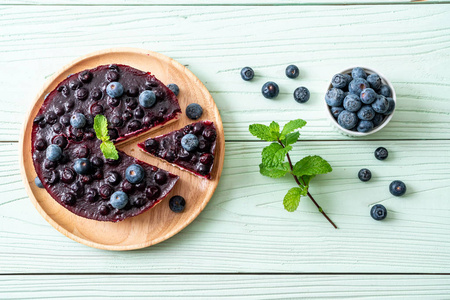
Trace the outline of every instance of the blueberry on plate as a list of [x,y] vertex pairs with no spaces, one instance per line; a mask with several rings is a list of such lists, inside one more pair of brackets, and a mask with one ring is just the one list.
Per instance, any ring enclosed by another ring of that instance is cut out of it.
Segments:
[[358,123],[357,130],[359,132],[365,133],[371,131],[374,127],[373,122],[371,121],[362,120]]
[[135,184],[141,182],[143,179],[145,174],[144,170],[140,165],[136,164],[131,164],[133,165],[128,166],[125,172],[125,176],[127,181],[133,184]]
[[252,68],[248,67],[243,67],[245,68],[242,68],[240,73],[243,80],[248,81],[252,80],[254,76],[254,72]]
[[91,168],[91,164],[88,158],[78,158],[80,159],[76,159],[74,163],[73,168],[74,169],[76,173],[83,175],[87,174],[90,172]]
[[279,88],[277,84],[275,82],[269,81],[270,82],[266,82],[262,87],[261,91],[264,97],[268,99],[271,99],[277,97],[279,93]]
[[358,96],[360,96],[361,92],[365,89],[370,87],[369,83],[364,79],[362,78],[354,78],[349,84],[349,92]]
[[286,67],[285,73],[288,78],[297,78],[299,75],[299,68],[295,65],[290,65]]
[[383,114],[387,112],[389,107],[389,102],[386,97],[383,96],[379,94],[376,101],[372,103],[372,107],[375,112]]
[[299,103],[304,103],[308,101],[310,97],[310,93],[308,89],[305,87],[299,87],[297,88],[296,88],[293,94],[295,101]]
[[388,100],[389,105],[387,110],[384,114],[384,115],[388,115],[392,114],[393,110],[394,112],[395,106],[395,101],[390,97],[385,98]]
[[78,112],[76,113],[75,113],[71,116],[70,121],[71,126],[78,129],[83,128],[86,124],[86,118],[84,115],[84,114]]
[[199,104],[195,103],[190,103],[186,108],[186,114],[189,119],[195,120],[199,119],[202,115],[203,111],[202,107]]
[[355,112],[359,111],[362,105],[361,101],[360,101],[359,97],[353,94],[349,94],[344,98],[343,105],[344,109],[351,112]]
[[375,90],[379,90],[381,86],[382,82],[380,76],[377,74],[371,74],[369,75],[368,75],[366,80],[368,81],[371,87]]
[[380,94],[386,97],[391,97],[391,90],[388,85],[381,85],[379,92],[379,94]]
[[375,116],[375,112],[371,106],[369,105],[365,105],[359,110],[357,114],[359,119],[363,120],[368,121],[372,120]]
[[173,196],[169,201],[169,206],[172,211],[178,213],[182,212],[185,208],[186,203],[184,198],[178,195],[177,196]]
[[149,90],[144,90],[139,96],[139,103],[142,107],[147,108],[149,108],[153,106],[156,102],[156,96],[154,92]]
[[328,90],[325,96],[325,100],[327,104],[328,105],[334,107],[342,106],[342,105],[344,98],[344,92],[340,89],[334,88],[330,88],[332,89]]
[[40,179],[38,178],[40,177],[35,177],[34,181],[36,186],[39,188],[44,188],[44,187]]
[[372,120],[374,127],[376,127],[381,124],[384,119],[384,115],[376,113],[374,118]]
[[367,88],[363,90],[360,95],[361,102],[365,104],[370,104],[377,100],[377,96],[378,96],[375,91],[371,88]]
[[339,114],[344,110],[344,108],[339,106],[337,107],[331,107],[330,110],[332,114],[335,118],[338,118]]
[[348,77],[350,77],[351,76],[346,76],[343,74],[335,74],[332,79],[331,83],[333,87],[341,89],[345,88],[348,84]]
[[345,129],[350,129],[354,128],[357,124],[358,120],[358,118],[355,113],[345,110],[341,112],[338,117],[338,124]]
[[361,181],[366,182],[370,180],[372,175],[370,170],[366,168],[362,168],[358,173],[358,177]]
[[396,180],[390,183],[389,189],[390,193],[395,196],[401,196],[405,194],[406,192],[406,186],[403,181],[398,180]]
[[109,83],[106,89],[107,94],[112,98],[116,98],[122,96],[122,95],[124,91],[123,85],[121,83],[114,81]]
[[196,150],[199,144],[199,141],[197,137],[193,134],[185,134],[181,140],[181,145],[185,150],[190,152]]
[[117,209],[121,209],[125,207],[126,206],[128,202],[128,198],[127,194],[122,191],[117,191],[113,193],[110,198],[110,205]]
[[173,83],[167,85],[167,87],[176,95],[174,96],[178,96],[179,94],[179,89],[178,85],[177,85]]
[[376,159],[381,160],[385,160],[388,156],[388,150],[386,148],[382,147],[378,147],[375,151],[374,154]]
[[367,75],[363,68],[359,67],[357,67],[353,69],[351,74],[354,79],[359,78],[366,79],[367,77]]
[[54,162],[59,160],[62,156],[62,152],[61,148],[58,145],[52,144],[48,146],[46,150],[46,157],[49,161],[53,161]]
[[373,205],[370,211],[370,214],[372,218],[378,221],[381,220],[385,219],[387,215],[387,211],[385,207],[384,206],[380,204]]

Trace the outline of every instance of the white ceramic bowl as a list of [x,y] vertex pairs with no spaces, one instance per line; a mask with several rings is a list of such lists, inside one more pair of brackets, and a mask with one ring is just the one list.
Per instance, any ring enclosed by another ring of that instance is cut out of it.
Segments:
[[[379,131],[387,125],[392,118],[397,107],[396,96],[395,90],[391,83],[386,79],[386,77],[379,72],[370,68],[362,67],[368,75],[375,73],[379,75],[382,81],[382,84],[388,85],[391,90],[392,97],[396,105],[393,112],[390,115],[386,116],[380,124],[372,130],[366,133],[345,129],[340,126],[337,121],[333,116],[331,112],[330,107],[326,104],[325,100],[323,101],[326,109],[327,115],[330,121],[331,125],[341,133],[341,134],[352,137],[363,137],[375,133]],[[350,74],[353,68],[348,68],[337,73],[346,74]],[[329,83],[327,91],[332,88],[331,82]]]

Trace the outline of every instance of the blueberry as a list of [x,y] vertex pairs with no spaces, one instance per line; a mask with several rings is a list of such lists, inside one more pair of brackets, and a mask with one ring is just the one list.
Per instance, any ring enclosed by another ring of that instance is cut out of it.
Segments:
[[110,83],[109,83],[106,89],[107,94],[112,98],[116,98],[121,96],[123,94],[124,90],[123,85],[120,83],[115,81]]
[[401,196],[405,194],[406,192],[406,186],[403,182],[399,180],[396,180],[390,183],[389,189],[390,193],[395,196]]
[[331,83],[333,87],[341,89],[345,88],[348,84],[350,82],[346,81],[349,79],[343,74],[337,74],[333,76]]
[[346,85],[348,85],[353,79],[350,74],[343,74],[343,75],[346,79]]
[[35,177],[34,181],[36,186],[39,188],[44,188],[44,187],[40,179],[38,178],[40,177]]
[[78,113],[75,113],[71,116],[70,121],[71,126],[78,129],[83,128],[86,124],[86,120],[85,116],[81,113],[77,112]]
[[336,118],[338,118],[339,114],[344,110],[344,108],[339,106],[340,107],[331,107],[331,111],[332,115]]
[[387,211],[385,207],[384,206],[380,204],[376,204],[371,208],[370,213],[371,217],[376,220],[381,220],[385,219],[387,215]]
[[121,177],[119,173],[114,171],[110,171],[106,176],[106,181],[110,184],[114,186],[120,183],[121,179]]
[[199,140],[198,139],[195,135],[191,134],[186,134],[181,140],[181,144],[183,148],[187,151],[193,151],[197,148],[199,144]]
[[74,169],[76,173],[83,175],[84,175],[90,172],[91,168],[91,164],[89,160],[90,159],[84,158],[78,158],[80,159],[76,159],[74,163],[73,168]]
[[156,102],[156,96],[154,92],[149,90],[144,90],[139,96],[139,101],[140,105],[146,108],[149,108],[153,106]]
[[363,68],[359,67],[357,67],[353,69],[351,74],[354,79],[359,78],[366,79],[367,77],[367,75]]
[[393,110],[394,112],[395,106],[395,100],[394,102],[393,98],[388,97],[386,98],[388,101],[389,105],[387,110],[384,114],[384,115],[388,115],[392,114]]
[[145,174],[144,170],[141,165],[135,164],[131,164],[133,165],[128,166],[125,172],[125,176],[128,182],[135,184],[141,182],[143,179]]
[[351,129],[355,127],[357,125],[358,119],[355,113],[345,110],[341,112],[338,117],[338,124],[345,129]]
[[165,173],[161,171],[162,172],[156,172],[154,176],[154,178],[155,182],[161,185],[165,184],[166,183],[168,178],[167,177],[166,173]]
[[179,89],[178,85],[177,85],[173,83],[169,84],[167,86],[169,89],[170,90],[176,95],[174,96],[178,96],[179,94]]
[[285,73],[288,78],[297,78],[299,75],[299,68],[295,65],[290,65],[286,67]]
[[365,168],[362,168],[358,173],[358,177],[361,181],[366,182],[370,180],[372,175],[370,170]]
[[382,96],[383,95],[378,95],[377,99],[372,105],[373,110],[378,113],[384,113],[388,110],[389,106],[389,102],[386,97]]
[[279,89],[278,85],[274,82],[270,81],[267,81],[262,87],[261,91],[264,97],[268,99],[276,98],[277,97],[279,93]]
[[374,125],[372,121],[361,120],[358,124],[357,129],[358,133],[359,132],[365,133],[371,131],[374,127]]
[[376,159],[381,160],[385,160],[388,156],[388,150],[386,148],[382,147],[378,147],[375,151],[374,154]]
[[381,124],[384,119],[384,116],[381,114],[376,113],[374,118],[372,120],[374,127],[376,127]]
[[296,88],[293,94],[295,101],[299,103],[304,103],[308,101],[310,97],[310,93],[308,89],[305,87],[299,87],[297,88]]
[[89,93],[87,89],[85,88],[80,88],[75,91],[75,96],[78,100],[83,101],[87,99],[89,95]]
[[361,109],[362,104],[358,96],[357,96],[353,94],[348,94],[344,99],[343,103],[343,107],[348,111],[352,112],[356,112]]
[[180,196],[177,195],[172,197],[169,202],[169,206],[172,211],[178,213],[182,212],[185,208],[186,203],[184,198]]
[[354,78],[349,84],[349,91],[352,95],[353,94],[360,96],[361,92],[365,89],[370,87],[369,83],[364,79],[362,78]]
[[100,89],[96,88],[94,88],[91,92],[91,96],[93,100],[97,101],[101,99],[103,95],[102,91]]
[[376,93],[372,88],[367,88],[363,90],[360,95],[361,102],[365,104],[370,104],[374,102],[377,98],[378,95]]
[[368,75],[366,80],[368,81],[371,87],[375,90],[379,90],[382,84],[380,76],[377,74],[372,74]]
[[242,68],[240,73],[243,80],[248,81],[252,80],[254,76],[254,72],[252,68],[248,67],[243,67],[245,68]]
[[334,88],[330,88],[332,89],[328,90],[325,96],[325,100],[328,105],[333,107],[342,106],[342,105],[344,98],[344,92],[340,89]]
[[52,144],[48,146],[46,150],[46,157],[49,161],[53,161],[54,162],[59,160],[62,156],[62,152],[61,148],[58,145]]
[[386,97],[391,97],[391,90],[388,85],[383,85],[380,87],[379,94],[380,94]]
[[110,198],[110,205],[117,209],[121,209],[125,207],[126,206],[128,202],[128,198],[127,194],[122,191],[117,191],[113,193]]
[[186,114],[189,119],[197,120],[198,119],[202,116],[203,110],[201,106],[199,104],[195,103],[190,103],[186,108]]
[[358,118],[362,120],[369,121],[373,119],[375,115],[375,111],[373,109],[370,105],[365,105],[359,110],[357,114]]
[[93,74],[87,70],[85,70],[78,74],[78,77],[81,82],[85,83],[89,83],[91,80],[93,76]]
[[144,144],[145,149],[149,151],[157,148],[158,146],[158,142],[156,140],[152,139],[149,139],[145,141]]

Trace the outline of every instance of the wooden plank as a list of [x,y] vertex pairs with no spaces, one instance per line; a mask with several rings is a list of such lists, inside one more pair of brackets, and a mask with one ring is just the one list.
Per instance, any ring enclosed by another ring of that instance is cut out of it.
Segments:
[[[450,141],[386,141],[382,142],[355,141],[305,142],[295,147],[292,157],[294,161],[307,154],[317,154],[328,160],[334,168],[333,173],[317,177],[311,186],[311,192],[340,229],[335,231],[307,198],[303,198],[297,212],[289,213],[282,208],[282,199],[287,190],[295,185],[292,178],[274,179],[261,176],[258,171],[261,149],[266,143],[227,143],[225,162],[221,180],[217,190],[207,207],[193,223],[171,239],[150,248],[128,252],[111,252],[92,249],[72,241],[59,233],[44,221],[31,204],[23,188],[18,169],[16,144],[0,144],[0,273],[109,272],[131,273],[154,272],[352,272],[448,272],[450,268],[450,243],[448,239],[450,224],[450,205],[448,196],[450,192]],[[389,217],[381,222],[374,221],[369,215],[370,205],[381,202],[388,210]],[[407,195],[399,198],[391,196],[388,190],[389,183],[396,179],[404,180],[408,189]],[[391,152],[387,161],[377,161],[372,152],[379,146],[384,146]],[[373,179],[365,184],[358,180],[357,171],[364,167],[372,169]]]
[[0,295],[2,299],[60,299],[72,298],[75,294],[77,299],[146,299],[151,298],[162,299],[215,299],[222,297],[229,299],[337,299],[342,298],[349,299],[440,299],[447,298],[450,292],[450,277],[439,275],[427,276],[407,275],[234,275],[210,275],[118,275],[49,275],[33,276],[25,275],[0,277]]
[[[0,114],[0,141],[17,141],[22,120],[35,95],[47,77],[71,60],[83,54],[108,47],[125,46],[145,48],[166,54],[186,65],[203,81],[211,92],[221,112],[227,140],[253,140],[247,130],[249,124],[274,120],[283,122],[300,117],[310,122],[303,132],[306,139],[349,139],[330,129],[324,110],[323,98],[328,82],[335,73],[349,66],[358,65],[373,67],[386,75],[395,85],[398,97],[398,109],[391,123],[379,133],[369,137],[376,139],[447,139],[450,135],[450,104],[448,96],[450,92],[450,58],[447,54],[450,46],[450,12],[447,5],[401,5],[391,6],[314,6],[308,7],[288,6],[236,7],[171,7],[61,6],[0,6],[0,69],[0,85],[7,87],[2,91]],[[277,100],[268,100],[262,97],[259,89],[266,80],[274,80],[280,85],[281,93]],[[292,99],[293,90],[302,84],[311,90],[311,100],[302,106]],[[301,77],[295,81],[285,77],[284,67],[293,62],[300,67]],[[238,71],[247,64],[256,70],[256,78],[251,82],[243,82]]]

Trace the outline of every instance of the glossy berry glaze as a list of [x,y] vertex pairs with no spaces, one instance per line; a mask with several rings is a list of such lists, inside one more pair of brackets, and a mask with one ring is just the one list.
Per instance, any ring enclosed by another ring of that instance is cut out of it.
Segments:
[[[106,160],[99,148],[101,142],[96,137],[93,127],[93,119],[96,114],[102,114],[108,119],[110,139],[116,142],[128,138],[174,119],[181,113],[177,98],[169,89],[152,75],[124,65],[106,65],[71,75],[60,83],[46,98],[34,121],[32,133],[32,153],[34,166],[37,174],[46,189],[55,200],[73,213],[86,218],[103,221],[119,221],[146,211],[163,199],[170,191],[178,180],[177,176],[135,159],[119,151],[119,160]],[[145,176],[142,182],[134,185],[125,180],[125,171],[128,166],[135,163],[139,164],[145,169]],[[117,190],[123,190],[129,197],[129,203],[122,209],[115,209],[109,203],[110,195]],[[154,91],[157,97],[156,104],[150,108],[143,108],[138,101],[139,94],[146,89]],[[76,174],[73,169],[74,161],[79,158],[88,158],[91,162],[92,167],[87,175]],[[124,94],[118,98],[110,98],[105,91],[108,82],[119,81],[124,86]],[[46,159],[46,148],[51,144],[57,144],[63,150],[62,158],[55,163]],[[80,129],[70,126],[70,118],[76,111],[86,116],[86,125]]]
[[[149,139],[137,145],[142,150],[166,161],[183,169],[191,172],[199,176],[210,179],[213,166],[216,143],[216,130],[212,121],[202,121],[188,125],[181,129],[164,135]],[[199,142],[197,149],[193,151],[189,152],[184,149],[181,144],[181,139],[187,134],[193,134],[198,138]]]

